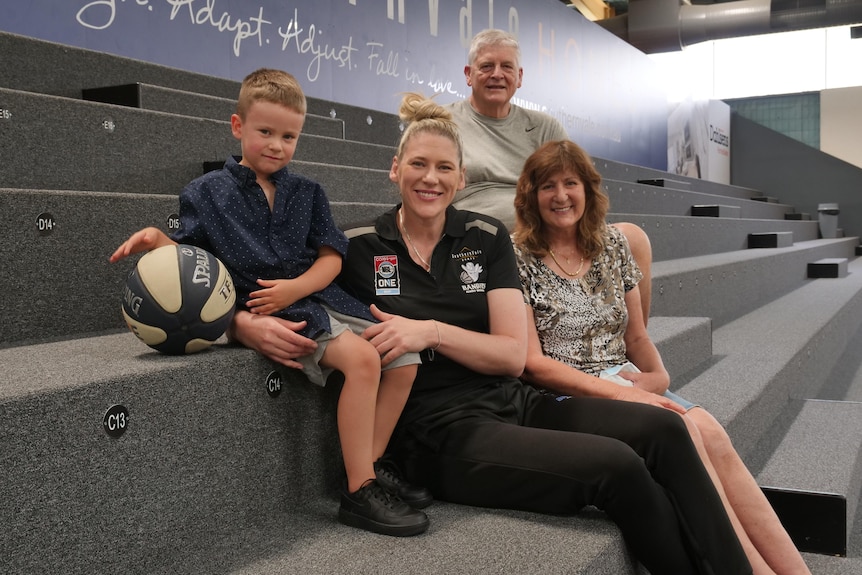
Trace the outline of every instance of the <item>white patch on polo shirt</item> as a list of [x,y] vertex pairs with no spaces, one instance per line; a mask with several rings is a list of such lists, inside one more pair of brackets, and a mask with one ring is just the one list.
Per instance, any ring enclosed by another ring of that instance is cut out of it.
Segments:
[[462,287],[465,293],[471,293],[484,292],[486,283],[477,283],[483,269],[481,265],[474,262],[468,262],[461,265],[462,271],[460,278],[463,284]]
[[483,254],[482,249],[471,249],[465,246],[459,252],[451,254],[451,258],[460,262],[462,271],[459,276],[462,283],[462,290],[466,293],[485,293],[486,283],[478,281],[483,271],[482,265],[474,261]]
[[461,265],[462,271],[460,277],[463,283],[470,284],[477,282],[482,271],[482,266],[474,262],[470,262]]
[[375,292],[377,296],[388,295],[400,295],[400,279],[398,265],[398,259],[396,255],[384,255],[382,256],[374,256],[374,274]]

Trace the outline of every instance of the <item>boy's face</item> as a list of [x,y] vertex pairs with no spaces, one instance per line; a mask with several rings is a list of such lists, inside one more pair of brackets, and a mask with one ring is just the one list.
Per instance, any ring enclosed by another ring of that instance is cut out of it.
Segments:
[[242,159],[240,164],[252,169],[259,178],[267,179],[271,174],[286,166],[292,159],[305,119],[303,114],[279,104],[265,101],[255,101],[247,110],[245,119],[241,119],[237,114],[232,115],[231,120],[232,134],[241,141]]

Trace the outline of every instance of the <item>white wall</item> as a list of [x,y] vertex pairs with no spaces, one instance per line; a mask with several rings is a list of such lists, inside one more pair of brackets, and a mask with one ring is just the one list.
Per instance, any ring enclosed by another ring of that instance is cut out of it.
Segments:
[[820,113],[821,117],[820,138],[821,150],[838,158],[862,168],[862,87],[852,87],[824,90],[820,94]]
[[715,100],[816,91],[858,86],[862,86],[862,39],[851,39],[850,26],[808,30],[708,41],[687,47],[682,51],[649,55],[657,64],[667,83],[669,100],[676,102],[691,97],[696,100]]

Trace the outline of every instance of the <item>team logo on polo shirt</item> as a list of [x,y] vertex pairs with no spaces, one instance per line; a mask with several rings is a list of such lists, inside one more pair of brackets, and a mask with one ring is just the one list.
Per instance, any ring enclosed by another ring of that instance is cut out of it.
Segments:
[[480,275],[483,270],[482,266],[474,262],[470,262],[461,265],[462,271],[460,278],[464,284],[472,284],[478,281]]
[[382,256],[374,256],[374,273],[375,291],[376,295],[400,295],[400,281],[398,267],[398,260],[396,255],[386,255]]
[[485,293],[486,283],[479,281],[484,269],[476,260],[482,257],[482,249],[475,250],[465,247],[460,252],[452,254],[452,259],[458,260],[462,271],[459,275],[464,293]]

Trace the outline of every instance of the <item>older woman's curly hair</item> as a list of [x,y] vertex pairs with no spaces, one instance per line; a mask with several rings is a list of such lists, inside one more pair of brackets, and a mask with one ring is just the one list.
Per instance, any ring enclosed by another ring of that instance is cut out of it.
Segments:
[[563,172],[571,172],[582,181],[585,191],[585,208],[583,216],[577,223],[577,237],[578,247],[585,257],[593,258],[599,254],[603,247],[602,239],[606,223],[605,219],[609,208],[609,199],[601,187],[601,177],[587,153],[574,142],[563,140],[548,142],[538,149],[527,159],[517,185],[514,203],[516,220],[514,235],[515,243],[521,245],[537,257],[544,257],[549,250],[544,223],[539,212],[537,193],[540,186],[549,179]]

